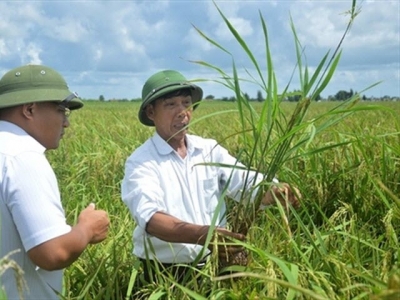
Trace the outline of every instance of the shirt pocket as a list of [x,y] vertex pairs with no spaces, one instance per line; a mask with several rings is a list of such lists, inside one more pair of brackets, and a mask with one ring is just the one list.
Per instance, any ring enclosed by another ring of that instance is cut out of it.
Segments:
[[204,202],[207,214],[208,213],[213,213],[217,207],[220,193],[219,190],[218,179],[217,175],[213,176],[213,177],[202,180],[202,186],[204,198]]

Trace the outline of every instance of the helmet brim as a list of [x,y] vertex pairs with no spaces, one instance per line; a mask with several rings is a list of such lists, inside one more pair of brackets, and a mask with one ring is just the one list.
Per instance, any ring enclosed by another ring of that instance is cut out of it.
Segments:
[[[3,108],[21,105],[26,103],[39,102],[58,101],[62,102],[73,93],[65,89],[38,88],[34,89],[31,89],[12,91],[2,94],[1,97],[0,109]],[[76,96],[69,101],[67,105],[69,109],[74,110],[83,107],[83,102]]]

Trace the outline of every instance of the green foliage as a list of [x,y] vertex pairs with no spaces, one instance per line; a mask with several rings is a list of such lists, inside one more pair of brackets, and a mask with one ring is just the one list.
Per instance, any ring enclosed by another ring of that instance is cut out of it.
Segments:
[[[279,177],[301,188],[304,200],[301,209],[288,215],[277,207],[265,211],[249,231],[247,242],[243,244],[251,253],[251,261],[247,270],[225,277],[216,277],[214,264],[211,260],[200,275],[204,284],[198,287],[194,282],[183,285],[199,296],[193,297],[166,278],[161,286],[150,285],[139,289],[134,281],[141,276],[141,267],[132,254],[132,233],[134,225],[129,212],[120,199],[120,188],[125,160],[131,152],[152,135],[153,129],[141,125],[136,119],[139,103],[98,103],[88,102],[83,109],[72,114],[70,127],[58,150],[49,152],[48,156],[58,176],[63,200],[69,223],[74,223],[81,209],[92,202],[109,212],[111,220],[110,234],[107,240],[86,250],[81,258],[65,271],[64,299],[124,299],[129,295],[134,299],[145,299],[150,295],[164,299],[190,299],[204,297],[206,289],[216,299],[285,299],[364,299],[399,293],[399,286],[394,284],[399,275],[398,262],[400,215],[399,205],[400,185],[400,126],[398,118],[400,106],[397,102],[379,104],[385,109],[378,109],[371,103],[357,103],[363,114],[353,114],[315,137],[311,142],[300,147],[299,152],[279,170]],[[195,121],[190,130],[196,134],[217,139],[235,155],[240,155],[246,146],[238,132],[241,126],[236,104],[231,102],[203,102],[194,114]],[[335,103],[314,103],[310,107],[307,118],[313,119],[334,109]],[[295,109],[296,103],[281,103],[281,110],[288,115]],[[252,102],[254,110],[260,112],[264,103]],[[329,148],[338,144],[342,146]]]
[[[253,63],[259,80],[255,80],[265,95],[263,102],[248,102],[241,91],[239,75],[232,56],[232,76],[215,66],[199,61],[200,65],[213,69],[221,75],[220,84],[235,92],[236,102],[203,101],[195,112],[190,129],[194,134],[214,138],[244,163],[265,174],[267,183],[275,176],[300,188],[303,198],[302,209],[285,211],[280,205],[258,214],[238,214],[230,221],[238,228],[244,223],[247,233],[247,242],[238,242],[249,251],[251,261],[246,268],[235,266],[230,267],[232,274],[218,276],[213,256],[195,278],[180,285],[167,276],[159,275],[158,283],[139,287],[136,282],[141,276],[141,266],[132,255],[132,233],[134,225],[129,212],[120,199],[120,188],[126,157],[153,134],[154,129],[143,126],[137,120],[138,103],[86,102],[84,108],[71,116],[71,125],[59,150],[49,152],[48,156],[59,178],[63,202],[70,223],[74,223],[80,211],[91,202],[108,211],[111,219],[110,235],[103,243],[89,247],[77,262],[66,270],[64,299],[352,299],[396,299],[400,292],[400,275],[398,258],[400,221],[400,103],[382,103],[378,106],[359,101],[358,94],[343,103],[318,103],[313,101],[329,83],[339,62],[340,46],[331,57],[326,54],[312,74],[304,64],[304,53],[293,26],[301,87],[299,93],[301,97],[298,103],[282,102],[287,91],[278,91],[269,46],[266,24],[260,15],[265,38],[267,72],[263,71],[246,44],[220,11],[225,24]],[[205,39],[229,55],[229,51],[198,30]],[[350,15],[349,29],[357,11],[353,0]]]
[[349,92],[342,90],[341,90],[336,93],[334,98],[335,100],[344,101],[354,96],[354,93],[352,89],[351,88]]

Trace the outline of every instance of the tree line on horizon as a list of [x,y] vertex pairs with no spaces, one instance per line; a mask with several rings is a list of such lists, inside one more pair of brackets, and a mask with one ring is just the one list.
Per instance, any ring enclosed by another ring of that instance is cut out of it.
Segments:
[[[350,89],[350,91],[340,90],[334,95],[331,95],[326,98],[323,98],[318,94],[314,101],[344,101],[351,98],[357,93]],[[365,95],[360,95],[360,99],[364,101],[400,101],[400,97],[393,97],[386,95],[382,97],[368,97]],[[287,96],[285,97],[285,101],[292,102],[297,102],[301,99],[301,95],[300,91],[296,90],[295,91],[287,93]],[[238,100],[234,97],[224,97],[218,98],[211,94],[204,97],[204,100],[215,101],[221,101],[234,102]],[[265,101],[265,97],[263,95],[261,91],[258,91],[256,97],[252,98],[246,93],[244,93],[244,97],[247,101],[252,102],[261,102]],[[135,98],[130,100],[126,98],[120,99],[115,98],[107,100],[101,94],[97,100],[101,102],[108,101],[126,102],[133,101],[141,101],[141,98]]]

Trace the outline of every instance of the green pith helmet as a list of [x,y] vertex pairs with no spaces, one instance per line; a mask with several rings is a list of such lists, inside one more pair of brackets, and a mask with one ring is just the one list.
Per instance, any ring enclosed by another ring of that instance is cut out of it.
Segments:
[[[171,92],[186,88],[191,88],[192,102],[194,104],[202,100],[203,93],[202,89],[198,86],[191,83],[180,73],[176,71],[172,70],[163,70],[153,75],[148,79],[143,87],[142,92],[142,103],[140,107],[138,116],[141,123],[148,126],[154,126],[153,121],[148,118],[145,111],[146,106],[162,96]],[[193,105],[194,110],[197,105]]]
[[53,101],[65,102],[65,105],[72,110],[81,108],[83,106],[83,102],[78,98],[77,94],[70,91],[64,78],[56,71],[48,67],[41,65],[29,65],[18,67],[7,72],[0,80],[0,109],[2,108],[16,106],[27,103]]

